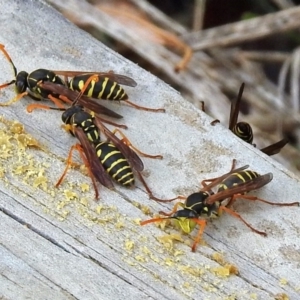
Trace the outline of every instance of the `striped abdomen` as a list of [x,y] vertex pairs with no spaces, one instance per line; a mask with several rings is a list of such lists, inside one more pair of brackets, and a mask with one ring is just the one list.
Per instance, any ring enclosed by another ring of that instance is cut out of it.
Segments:
[[251,127],[248,123],[244,122],[239,122],[233,127],[232,131],[234,134],[246,142],[252,144],[253,138],[253,132]]
[[256,178],[261,175],[256,172],[249,170],[245,170],[240,172],[234,173],[230,175],[226,178],[223,181],[219,186],[218,188],[218,192],[220,192],[227,189],[239,184],[244,183],[251,180]]
[[96,145],[96,151],[98,158],[99,156],[100,161],[104,168],[111,177],[120,184],[124,186],[130,187],[130,186],[134,185],[134,177],[132,169],[127,160],[122,153],[118,150],[114,144],[107,142],[103,142]]
[[[129,99],[123,88],[116,82],[107,77],[98,76],[98,81],[92,80],[88,85],[86,89],[83,94],[87,96],[99,99],[110,100],[124,100]],[[72,78],[69,83],[69,88],[80,92],[83,87],[85,83],[91,76],[91,74],[82,74],[84,75],[79,75]]]

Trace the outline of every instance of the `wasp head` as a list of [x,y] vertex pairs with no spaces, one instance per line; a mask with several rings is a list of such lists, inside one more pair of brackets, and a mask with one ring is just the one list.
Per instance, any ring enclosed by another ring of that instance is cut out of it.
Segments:
[[74,105],[76,106],[72,106],[65,110],[62,115],[62,119],[63,123],[67,124],[71,124],[71,118],[76,114],[83,111],[83,107],[78,105]]
[[175,226],[179,227],[182,231],[188,234],[188,233],[192,232],[195,227],[197,223],[193,220],[195,219],[198,219],[199,216],[197,212],[193,210],[185,208],[184,209],[177,211],[171,218],[174,220]]
[[28,73],[24,71],[21,71],[16,75],[15,84],[17,92],[17,93],[21,93],[25,92],[28,86],[27,80],[28,78]]

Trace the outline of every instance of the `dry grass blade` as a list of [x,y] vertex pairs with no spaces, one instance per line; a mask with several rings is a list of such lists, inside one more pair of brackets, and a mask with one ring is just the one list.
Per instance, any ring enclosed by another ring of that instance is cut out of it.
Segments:
[[192,51],[190,47],[185,43],[180,40],[177,36],[170,32],[160,28],[154,24],[149,20],[145,14],[135,8],[131,5],[125,4],[125,5],[121,2],[118,6],[116,3],[104,4],[100,4],[96,6],[98,8],[109,15],[115,19],[123,25],[130,31],[131,29],[132,35],[139,37],[141,39],[148,39],[152,42],[157,43],[168,46],[172,49],[176,49],[183,53],[183,57],[181,61],[175,66],[175,71],[179,72],[185,69],[192,56]]
[[275,34],[284,32],[299,28],[300,24],[300,7],[294,7],[280,12],[268,14],[264,16],[255,18],[250,20],[242,21],[205,30],[200,32],[187,34],[183,35],[183,39],[191,46],[194,51],[197,51],[214,47],[226,47],[242,43],[247,41],[251,41]]

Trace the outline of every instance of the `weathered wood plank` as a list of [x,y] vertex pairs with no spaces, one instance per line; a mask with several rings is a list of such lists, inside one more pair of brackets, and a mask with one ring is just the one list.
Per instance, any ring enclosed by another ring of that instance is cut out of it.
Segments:
[[[256,203],[240,203],[235,207],[255,227],[267,231],[269,237],[263,238],[251,232],[235,219],[226,216],[209,223],[203,238],[207,244],[199,246],[196,253],[191,253],[189,246],[178,242],[170,250],[158,239],[167,233],[151,225],[143,227],[138,226],[138,220],[148,218],[141,205],[149,207],[153,213],[171,209],[172,204],[160,204],[150,200],[139,183],[135,190],[127,190],[117,186],[114,192],[101,187],[101,200],[95,203],[93,190],[82,192],[82,184],[89,184],[89,179],[77,170],[71,171],[59,190],[53,187],[64,167],[64,159],[75,140],[60,129],[60,114],[54,111],[36,111],[29,115],[24,109],[31,99],[25,99],[9,107],[1,107],[1,113],[7,119],[15,119],[24,124],[27,131],[46,147],[43,151],[31,149],[20,152],[18,144],[12,134],[10,157],[4,158],[5,149],[1,149],[1,170],[5,171],[1,179],[0,201],[1,221],[0,239],[1,247],[0,296],[10,299],[34,298],[39,299],[159,299],[253,299],[254,295],[259,299],[273,299],[277,293],[286,293],[292,299],[298,299],[299,277],[299,247],[297,243],[300,225],[297,208],[275,208]],[[133,77],[139,83],[136,88],[127,88],[132,100],[142,105],[167,108],[165,115],[137,111],[123,105],[106,104],[124,116],[124,121],[129,127],[126,133],[135,145],[150,153],[161,153],[164,157],[162,161],[145,160],[147,180],[155,195],[166,198],[181,194],[187,195],[198,189],[200,180],[220,175],[228,171],[232,159],[236,158],[239,165],[250,164],[251,168],[261,173],[273,172],[274,180],[258,193],[260,197],[280,202],[299,201],[299,180],[270,158],[264,156],[255,149],[239,140],[221,125],[210,126],[211,119],[185,101],[171,88],[153,76],[118,55],[73,26],[54,10],[37,1],[1,3],[1,43],[5,44],[17,67],[29,71],[40,67],[65,70],[110,70]],[[225,260],[237,266],[240,272],[238,276],[233,275],[225,279],[217,276],[214,269],[220,265],[210,257],[214,252],[223,252]],[[1,83],[12,79],[11,70],[6,60],[0,56],[1,71],[0,78]],[[7,88],[1,91],[1,103],[14,97],[13,88]],[[44,170],[45,182],[38,185],[36,168]],[[9,127],[2,126],[2,137],[9,133]],[[66,190],[70,190],[75,194],[72,199]],[[27,17],[34,14],[36,19]],[[173,233],[178,232],[168,228]]]

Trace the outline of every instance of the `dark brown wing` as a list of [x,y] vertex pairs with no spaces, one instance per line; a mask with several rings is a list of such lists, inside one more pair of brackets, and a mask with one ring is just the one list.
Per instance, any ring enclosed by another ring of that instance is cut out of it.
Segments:
[[116,74],[113,72],[112,71],[108,72],[94,72],[74,71],[64,71],[52,70],[54,73],[61,76],[72,77],[80,75],[89,74],[93,74],[97,75],[101,77],[107,77],[116,82],[119,84],[133,87],[137,86],[137,85],[136,81],[129,77],[124,75]]
[[99,183],[108,188],[111,189],[114,187],[112,179],[109,175],[105,170],[98,157],[97,157],[95,149],[89,141],[86,135],[83,130],[79,127],[74,128],[75,132],[75,136],[78,138],[88,161],[91,171]]
[[109,141],[111,141],[119,150],[128,160],[132,167],[134,169],[139,172],[143,171],[144,170],[144,166],[142,161],[140,157],[128,146],[114,134],[99,120],[96,115],[95,119],[95,123],[98,128],[105,134]]
[[243,83],[242,83],[240,88],[239,91],[237,98],[233,101],[231,102],[231,106],[229,122],[229,129],[232,131],[237,122],[240,108],[240,101],[241,101],[244,88],[245,84]]
[[226,178],[230,175],[234,173],[236,173],[246,169],[250,166],[248,165],[246,165],[239,168],[235,169],[234,169],[227,173],[219,177],[215,178],[211,183],[206,186],[200,189],[202,190],[199,191],[206,191],[210,190],[214,187],[218,185],[220,183]]
[[274,155],[279,153],[284,146],[289,142],[288,139],[284,138],[276,143],[272,144],[271,145],[259,150],[266,154],[270,156]]
[[[122,116],[107,108],[99,103],[99,100],[92,98],[84,96],[81,96],[78,100],[78,104],[83,106],[87,108],[96,113],[106,115],[115,118],[119,118],[117,119],[123,118]],[[42,88],[47,90],[52,93],[62,95],[66,97],[70,100],[72,101],[76,100],[79,93],[70,89],[65,86],[56,84],[51,82],[45,81],[45,82],[40,84]]]
[[218,193],[212,195],[207,198],[205,202],[206,204],[210,205],[218,201],[221,201],[233,196],[233,195],[237,194],[241,194],[255,190],[260,188],[269,183],[273,178],[273,174],[271,173],[267,173],[267,174],[259,176],[252,180],[234,186],[228,189]]

